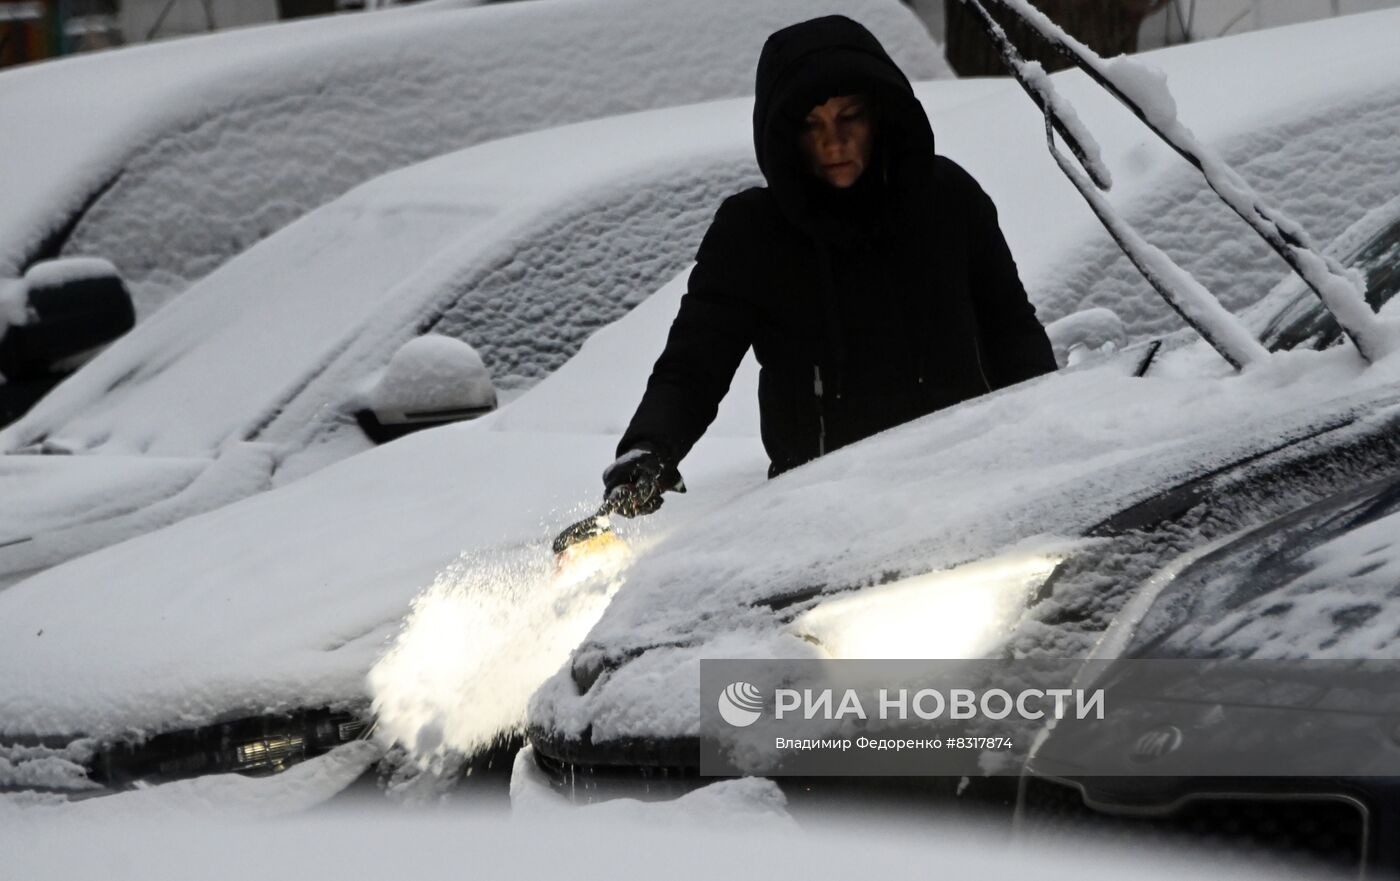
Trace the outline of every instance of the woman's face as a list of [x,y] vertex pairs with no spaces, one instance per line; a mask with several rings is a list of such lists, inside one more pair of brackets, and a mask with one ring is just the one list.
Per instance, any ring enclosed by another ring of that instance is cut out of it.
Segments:
[[813,174],[837,188],[848,188],[856,182],[869,164],[874,136],[872,113],[865,95],[836,96],[810,110],[805,119],[799,139],[802,152]]

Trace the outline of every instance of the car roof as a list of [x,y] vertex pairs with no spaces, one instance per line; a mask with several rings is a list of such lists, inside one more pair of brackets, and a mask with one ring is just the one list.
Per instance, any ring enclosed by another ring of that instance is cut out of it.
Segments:
[[[808,0],[773,0],[757,6],[737,0],[697,4],[682,0],[545,1],[460,8],[447,4],[314,18],[174,40],[27,66],[0,73],[0,117],[7,121],[0,176],[6,183],[6,210],[0,218],[0,275],[16,273],[41,253],[48,256],[95,255],[112,259],[130,283],[141,319],[236,254],[302,214],[391,169],[484,141],[590,118],[751,93],[753,63],[766,34],[808,11]],[[948,72],[935,44],[911,12],[894,0],[853,0],[843,5],[874,29],[915,77],[933,77]]]

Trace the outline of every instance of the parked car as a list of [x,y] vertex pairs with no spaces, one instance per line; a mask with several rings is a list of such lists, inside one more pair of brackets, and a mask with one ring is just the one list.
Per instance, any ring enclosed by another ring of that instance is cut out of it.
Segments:
[[[18,274],[38,259],[98,256],[115,264],[131,288],[140,321],[211,272],[299,217],[379,175],[487,141],[606,116],[751,94],[753,63],[767,33],[804,16],[841,11],[865,21],[913,76],[923,79],[951,75],[935,43],[911,11],[895,0],[786,0],[761,4],[723,0],[701,5],[673,0],[591,0],[581,3],[547,1],[527,4],[422,4],[365,15],[326,16],[220,32],[13,68],[0,74],[0,112],[10,133],[0,160],[6,192],[0,219],[0,276]],[[619,50],[600,54],[594,47],[607,43]]]
[[[304,217],[200,281],[186,295],[89,362],[0,436],[0,587],[73,557],[284,483],[402,433],[402,428],[473,418],[518,395],[565,362],[593,330],[619,317],[687,263],[719,198],[757,175],[740,136],[744,102],[725,102],[585,123],[485,144],[387,175]],[[698,139],[688,125],[719,134]],[[624,153],[612,148],[618,140],[636,145]]]

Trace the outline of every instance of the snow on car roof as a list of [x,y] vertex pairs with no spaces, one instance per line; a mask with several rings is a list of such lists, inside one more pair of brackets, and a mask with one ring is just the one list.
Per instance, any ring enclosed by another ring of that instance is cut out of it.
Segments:
[[[191,455],[208,454],[255,431],[280,406],[293,431],[327,406],[342,407],[352,389],[455,300],[466,298],[445,321],[482,352],[497,381],[509,387],[528,383],[563,361],[591,330],[613,318],[686,263],[722,195],[756,176],[744,136],[744,103],[732,101],[584,123],[482,144],[380,177],[310,214],[231,261],[102,354],[0,435],[0,448],[13,449],[43,437],[77,451]],[[613,234],[633,220],[649,226],[637,240],[658,245],[609,255]],[[591,268],[583,259],[568,260],[571,238],[613,258]],[[538,328],[561,303],[574,307],[544,335]],[[581,232],[567,224],[578,215],[590,224]],[[540,260],[531,249],[537,244],[555,260]]]
[[[428,331],[464,338],[481,353],[497,385],[511,392],[526,388],[561,365],[593,331],[620,316],[686,265],[723,196],[756,181],[748,123],[751,101],[739,99],[596,120],[482,144],[385,175],[318,209],[221,267],[153,320],[143,323],[47,396],[25,417],[0,433],[0,449],[14,450],[42,439],[72,451],[154,455],[209,455],[239,439],[273,440],[298,453],[325,425],[327,409],[346,410],[352,391],[412,336]],[[948,80],[925,85],[925,99],[934,111],[984,95],[985,85]],[[349,450],[318,445],[316,464],[368,446],[351,425]],[[301,474],[315,466],[303,463],[281,475]]]
[[490,139],[606,115],[751,93],[753,62],[767,33],[792,21],[830,11],[844,11],[871,26],[913,77],[928,78],[948,73],[940,51],[911,11],[893,0],[785,0],[755,4],[740,0],[541,0],[468,9],[445,4],[258,27],[24,67],[0,74],[1,176],[6,182],[6,210],[0,214],[0,274],[16,274],[94,198],[60,253],[113,259],[129,282],[141,318],[227,259],[316,206],[385,171]]
[[[446,612],[445,627],[461,626],[455,652],[468,653],[499,634],[528,641],[539,655],[568,642],[537,630],[510,636],[512,625],[544,619],[558,597],[510,578],[547,567],[548,538],[598,496],[597,473],[610,460],[620,424],[634,406],[673,312],[683,278],[595,336],[567,366],[486,421],[423,433],[354,458],[271,493],[65,564],[0,593],[0,666],[31,672],[0,684],[0,729],[9,733],[163,729],[247,707],[269,708],[364,698],[363,678],[415,595],[464,549],[469,585],[474,559],[499,575],[490,604]],[[1365,372],[1348,350],[1291,353],[1274,367],[1233,377],[1212,354],[1180,371],[1137,381],[1107,368],[1058,375],[913,423],[765,484],[749,375],[725,401],[727,428],[705,438],[682,466],[692,492],[627,528],[643,554],[594,635],[634,643],[664,636],[707,606],[728,616],[761,578],[779,578],[799,586],[815,575],[866,578],[872,566],[946,564],[1002,549],[1048,525],[1069,529],[1136,492],[1146,491],[1157,475],[1219,448],[1200,434],[1208,427],[1252,421],[1266,435],[1309,405],[1396,380],[1394,358]],[[1012,161],[1044,152],[1035,116],[992,94],[983,120],[969,108],[934,115],[943,147],[984,181],[1002,215],[1032,287],[1090,221],[1048,160]],[[1273,84],[1287,94],[1309,71],[1367,56],[1375,21],[1326,28],[1330,50],[1292,58],[1297,69]],[[1227,137],[1232,115],[1219,107],[1198,120],[1191,96],[1219,89],[1207,69],[1177,91],[1185,117],[1203,137]],[[1104,138],[1096,122],[1104,110],[1085,110],[1111,163],[1136,155],[1155,165],[1158,154],[1139,140]],[[1182,68],[1207,68],[1213,58],[1234,76],[1239,62],[1230,40],[1190,48]],[[1262,116],[1237,113],[1240,126],[1268,119],[1288,104],[1285,94],[1253,104]],[[496,669],[498,690],[534,688]],[[1120,201],[1152,185],[1120,179]],[[1279,49],[1269,41],[1240,38],[1258,54]],[[511,695],[506,712],[523,712],[525,694]],[[1309,87],[1300,93],[1320,102],[1328,88]],[[1261,76],[1240,88],[1259,97]]]

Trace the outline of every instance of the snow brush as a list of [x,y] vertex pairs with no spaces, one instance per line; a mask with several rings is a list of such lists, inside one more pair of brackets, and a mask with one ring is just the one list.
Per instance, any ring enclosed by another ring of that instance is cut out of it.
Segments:
[[[673,480],[660,474],[641,476],[631,484],[614,487],[594,514],[570,525],[555,537],[551,547],[556,558],[556,574],[562,574],[568,569],[582,571],[589,567],[575,566],[576,562],[586,559],[597,565],[604,565],[606,561],[626,555],[629,550],[625,542],[613,531],[611,518],[613,514],[634,515],[653,512],[660,506],[662,492],[669,491],[685,492],[684,483],[676,473]],[[664,486],[662,481],[669,482],[670,486]]]
[[630,548],[612,528],[611,515],[616,512],[618,505],[612,501],[605,501],[595,514],[569,526],[553,540],[552,549],[555,556],[555,567],[552,585],[558,588],[581,581],[630,557]]
[[610,516],[617,510],[617,504],[608,498],[600,507],[596,513],[569,526],[556,536],[552,544],[553,553],[559,557],[578,545],[607,536],[617,537],[612,529]]
[[663,468],[657,473],[640,474],[632,483],[615,486],[605,497],[604,501],[594,514],[567,527],[553,540],[552,549],[557,558],[571,549],[584,543],[607,537],[620,542],[612,531],[611,515],[619,513],[629,517],[653,512],[660,507],[662,494],[667,491],[686,492],[685,484],[673,467],[669,476]]

